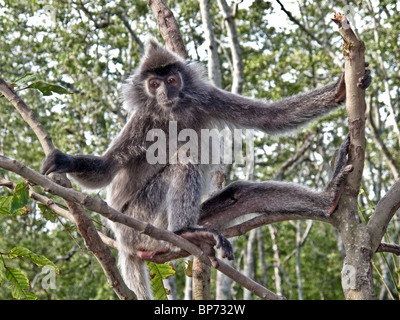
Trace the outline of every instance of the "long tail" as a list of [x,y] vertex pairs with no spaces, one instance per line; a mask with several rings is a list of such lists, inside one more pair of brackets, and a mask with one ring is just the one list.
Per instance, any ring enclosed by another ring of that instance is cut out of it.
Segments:
[[119,249],[118,259],[118,263],[121,271],[121,274],[126,284],[137,296],[138,300],[153,300],[153,295],[150,286],[150,277],[148,268],[144,261],[136,255],[127,252]]

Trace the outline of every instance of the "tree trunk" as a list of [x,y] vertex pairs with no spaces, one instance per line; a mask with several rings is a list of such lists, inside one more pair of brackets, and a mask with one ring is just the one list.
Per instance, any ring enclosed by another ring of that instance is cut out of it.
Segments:
[[208,59],[208,75],[210,82],[220,89],[222,81],[221,79],[220,62],[218,52],[218,47],[215,38],[214,29],[210,12],[210,0],[199,0],[200,8],[202,19],[205,41],[207,45]]
[[195,256],[193,264],[193,300],[210,300],[211,296],[210,295],[210,283],[211,267],[202,262],[197,258]]
[[271,225],[267,225],[270,233],[272,243],[273,255],[275,263],[274,264],[275,288],[276,286],[275,292],[280,295],[282,294],[282,279],[280,273],[280,269],[279,269],[281,264],[280,259],[279,251],[276,240],[276,228]]
[[225,0],[218,0],[218,3],[223,15],[226,22],[228,37],[231,50],[233,71],[232,69],[232,87],[231,92],[238,94],[240,94],[242,91],[244,79],[243,62],[242,52],[240,46],[239,37],[238,35],[234,17],[230,8]]
[[346,60],[345,65],[346,103],[350,138],[349,157],[348,163],[354,167],[353,171],[348,177],[346,187],[339,204],[339,210],[335,212],[336,226],[341,235],[346,252],[342,274],[342,287],[347,300],[359,300],[374,299],[374,285],[372,275],[372,265],[371,261],[373,253],[371,247],[370,234],[366,226],[360,224],[358,213],[358,196],[364,165],[366,141],[365,136],[365,91],[357,86],[358,80],[365,72],[364,43],[358,39],[350,27],[348,20],[341,14],[337,12],[333,20],[338,24],[340,33],[344,41],[343,52]]
[[[243,274],[248,277],[252,279],[254,278],[255,252],[256,233],[257,229],[254,229],[250,231],[244,257],[244,267]],[[244,289],[243,298],[245,300],[251,300],[252,298],[252,293],[248,290]]]

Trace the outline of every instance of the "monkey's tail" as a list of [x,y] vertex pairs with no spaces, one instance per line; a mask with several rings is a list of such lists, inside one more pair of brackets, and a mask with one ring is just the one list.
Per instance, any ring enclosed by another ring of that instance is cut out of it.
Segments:
[[153,300],[153,295],[150,286],[150,277],[148,268],[143,259],[139,258],[137,255],[126,252],[127,251],[120,250],[118,256],[118,262],[121,272],[122,277],[129,288],[134,291],[137,296],[138,300]]

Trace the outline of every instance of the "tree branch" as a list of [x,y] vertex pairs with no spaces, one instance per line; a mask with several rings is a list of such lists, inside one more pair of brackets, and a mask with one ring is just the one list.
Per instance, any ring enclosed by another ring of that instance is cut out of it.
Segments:
[[163,0],[147,0],[148,5],[152,10],[157,20],[159,27],[160,32],[164,40],[167,47],[172,51],[187,59],[189,58],[184,44],[180,33],[178,24],[172,12]]
[[203,26],[205,41],[207,45],[208,59],[208,76],[211,83],[220,89],[222,82],[222,78],[220,70],[220,61],[219,59],[217,43],[215,38],[214,29],[210,12],[210,0],[200,0],[199,3]]
[[349,164],[353,165],[354,169],[353,173],[349,175],[348,180],[349,194],[354,197],[358,196],[364,165],[366,143],[365,134],[365,112],[366,108],[365,97],[365,90],[357,86],[359,80],[365,73],[365,57],[364,59],[365,46],[363,42],[357,38],[344,15],[337,13],[332,20],[339,26],[339,31],[344,41],[343,48],[343,53],[346,59],[345,68],[346,98],[346,109],[348,117],[350,138],[349,157]]
[[[263,213],[263,215],[243,224],[245,229],[251,225],[259,225],[259,223],[267,223],[272,220],[279,221],[294,219],[310,219],[333,223],[332,216],[328,215],[329,208],[332,200],[328,195],[323,192],[315,192],[315,197],[310,197],[311,190],[296,184],[272,181],[260,182],[238,181],[233,183],[203,203],[202,208],[201,217],[198,223],[204,226],[218,229],[226,225],[226,223],[244,215],[252,213]],[[291,193],[292,199],[283,212],[280,204],[286,199],[281,199],[283,194]]]
[[338,25],[340,33],[344,41],[343,48],[343,53],[345,61],[346,109],[347,113],[350,138],[350,143],[347,163],[352,165],[354,170],[347,178],[343,194],[339,202],[339,210],[334,213],[335,225],[340,233],[346,252],[342,274],[342,286],[347,300],[363,300],[374,299],[374,284],[372,274],[372,257],[375,251],[371,246],[369,229],[358,221],[358,197],[364,165],[366,144],[365,133],[365,90],[357,86],[359,80],[365,73],[365,59],[364,55],[365,47],[363,42],[357,38],[345,16],[336,12],[332,20]]
[[30,126],[38,138],[46,154],[50,153],[54,148],[51,137],[49,136],[44,128],[37,118],[35,114],[25,103],[15,92],[12,87],[8,86],[8,84],[0,77],[0,91],[13,105],[21,115],[26,123]]
[[282,11],[288,16],[289,20],[296,24],[298,26],[313,40],[319,44],[322,48],[326,50],[333,60],[335,64],[339,66],[340,68],[342,67],[342,63],[341,61],[332,49],[327,43],[324,43],[311,32],[298,20],[293,16],[291,12],[287,10],[281,2],[281,1],[277,0],[277,2],[280,6]]
[[231,50],[232,62],[233,69],[232,80],[232,87],[231,92],[238,94],[240,94],[242,91],[244,80],[243,61],[242,52],[239,41],[239,35],[238,35],[234,17],[230,8],[225,0],[218,0],[218,4],[221,10],[223,15],[226,22],[227,28],[228,38]]
[[387,243],[381,243],[378,247],[376,251],[377,252],[387,252],[392,253],[398,256],[400,256],[400,245]]
[[379,246],[389,223],[392,218],[396,212],[400,209],[400,180],[397,180],[396,182],[385,195],[378,203],[376,207],[374,212],[370,218],[367,226],[370,231],[371,235],[371,242],[372,250],[376,250]]

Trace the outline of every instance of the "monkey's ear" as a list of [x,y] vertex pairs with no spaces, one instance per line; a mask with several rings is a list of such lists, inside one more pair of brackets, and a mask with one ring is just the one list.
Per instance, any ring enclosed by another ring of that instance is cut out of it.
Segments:
[[163,47],[162,46],[155,38],[154,38],[152,37],[148,39],[147,44],[147,50],[157,50]]
[[162,45],[154,38],[149,38],[146,44],[146,50],[139,69],[138,68],[139,73],[152,72],[156,70],[160,70],[168,66],[175,64],[184,63],[184,60],[176,54],[166,48]]
[[160,42],[155,38],[151,36],[147,39],[146,43],[145,48],[146,55],[147,54],[150,52],[156,52],[160,50],[163,50],[164,48]]

